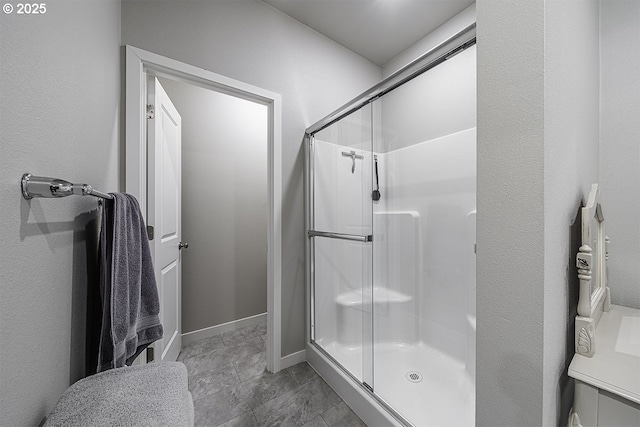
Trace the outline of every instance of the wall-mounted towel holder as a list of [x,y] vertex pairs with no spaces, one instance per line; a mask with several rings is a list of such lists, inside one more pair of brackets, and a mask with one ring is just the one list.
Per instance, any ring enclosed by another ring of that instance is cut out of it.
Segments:
[[30,173],[26,173],[22,176],[21,183],[22,196],[27,200],[40,197],[49,198],[56,198],[65,197],[70,195],[93,196],[102,199],[112,199],[112,195],[93,189],[89,184],[76,184],[63,180],[55,178],[34,176]]

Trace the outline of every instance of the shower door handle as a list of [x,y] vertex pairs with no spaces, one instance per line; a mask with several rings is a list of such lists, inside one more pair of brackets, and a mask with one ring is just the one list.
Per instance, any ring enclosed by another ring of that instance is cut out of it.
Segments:
[[324,237],[329,238],[346,240],[363,242],[365,243],[373,241],[373,235],[353,235],[340,233],[328,232],[317,231],[313,230],[308,230],[308,237]]

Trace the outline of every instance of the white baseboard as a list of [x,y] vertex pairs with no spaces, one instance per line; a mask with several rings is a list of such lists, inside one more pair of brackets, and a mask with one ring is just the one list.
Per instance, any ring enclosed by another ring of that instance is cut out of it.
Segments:
[[208,338],[230,331],[260,323],[267,321],[267,313],[260,314],[233,321],[185,333],[182,334],[182,345],[184,346],[204,338]]
[[302,362],[306,361],[306,350],[302,350],[280,358],[280,366],[281,370],[288,368]]

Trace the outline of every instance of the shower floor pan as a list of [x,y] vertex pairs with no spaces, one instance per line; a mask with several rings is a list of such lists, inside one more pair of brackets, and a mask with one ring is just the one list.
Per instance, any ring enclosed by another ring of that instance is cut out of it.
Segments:
[[[465,369],[465,364],[423,343],[409,344],[384,343],[376,345],[374,356],[375,370],[373,387],[376,395],[410,422],[416,427],[429,426],[473,426],[475,422],[475,391],[474,380]],[[359,348],[347,347],[335,342],[319,343],[322,348],[342,363],[346,369],[361,377],[362,363],[362,353]],[[417,373],[421,378],[417,381],[413,373]]]

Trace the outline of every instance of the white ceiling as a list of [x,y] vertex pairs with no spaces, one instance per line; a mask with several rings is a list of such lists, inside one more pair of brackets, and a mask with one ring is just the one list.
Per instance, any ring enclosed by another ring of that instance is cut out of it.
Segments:
[[378,65],[384,64],[470,5],[475,0],[261,0],[272,6]]

